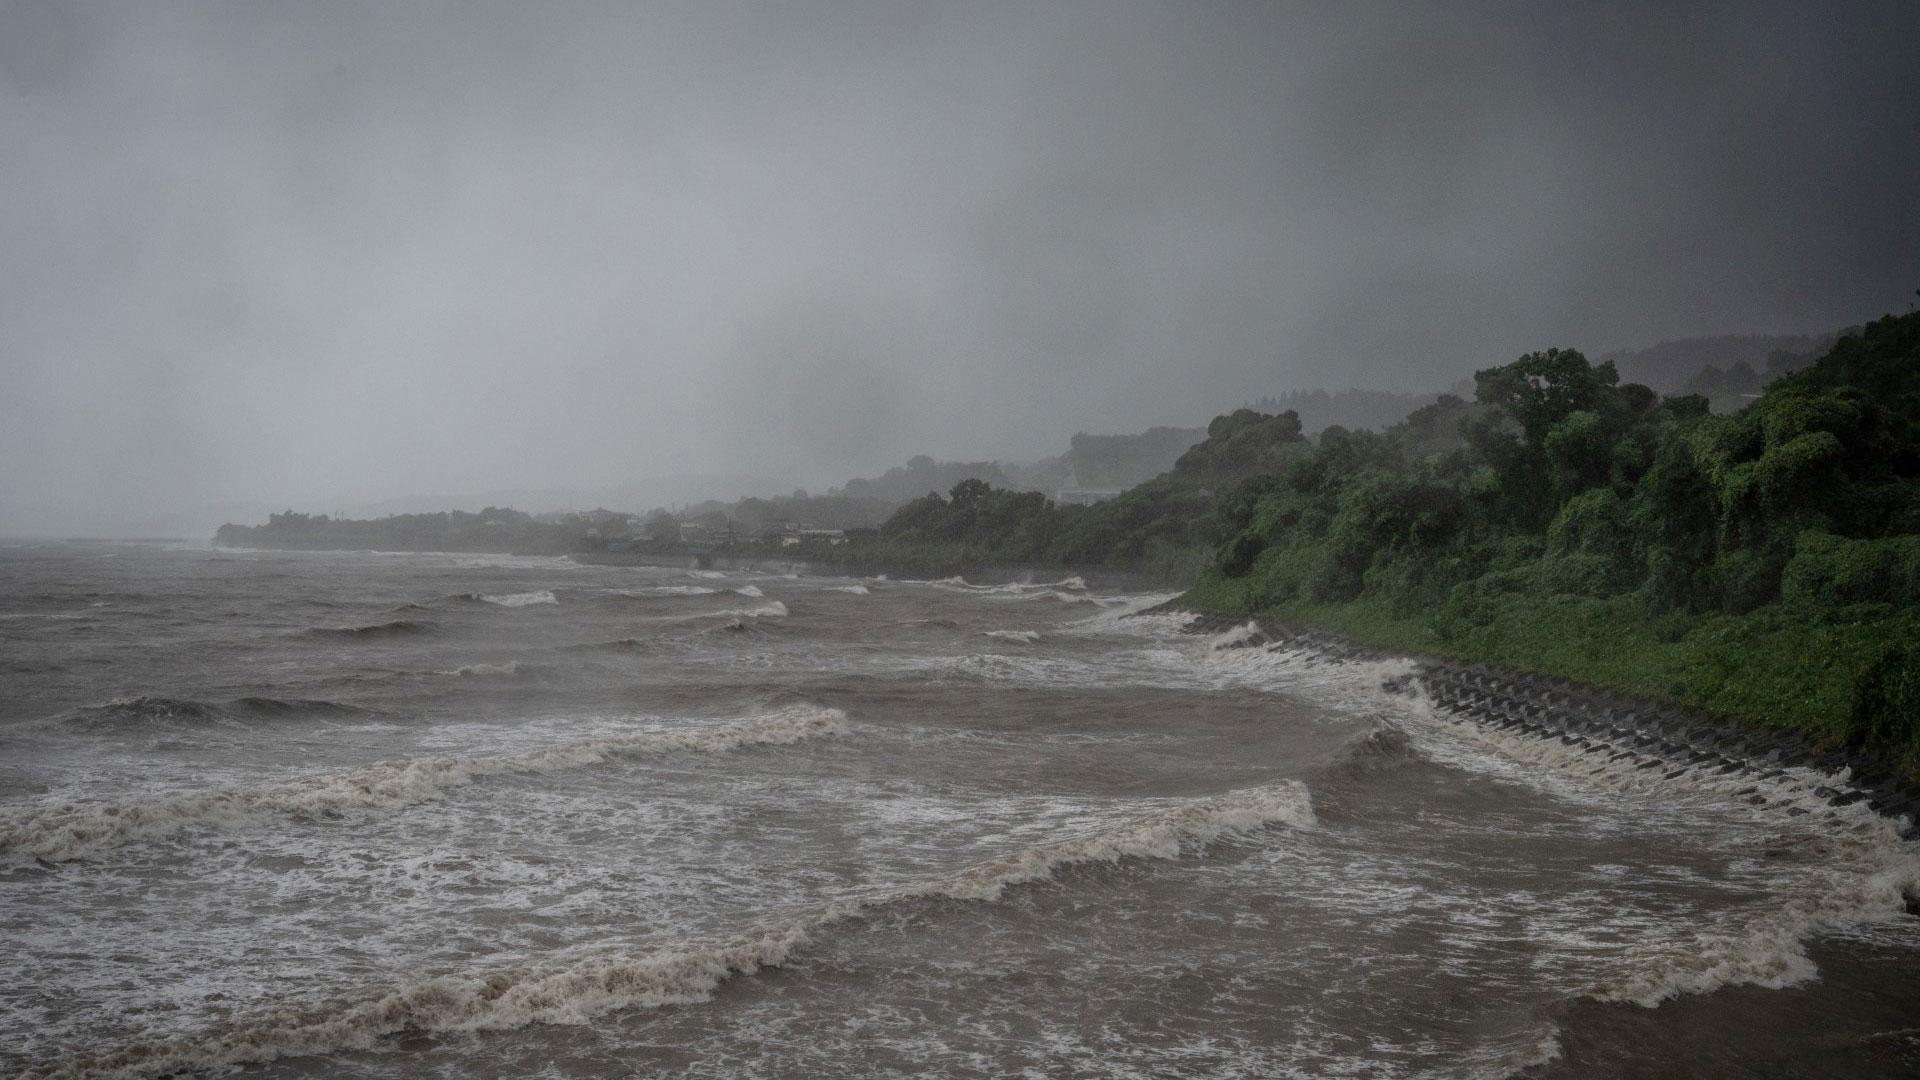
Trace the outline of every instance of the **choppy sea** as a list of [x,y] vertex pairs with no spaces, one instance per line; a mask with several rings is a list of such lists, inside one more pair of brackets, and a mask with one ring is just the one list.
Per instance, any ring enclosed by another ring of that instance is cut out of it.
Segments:
[[1138,614],[1167,597],[1111,593],[1075,580],[980,583],[580,565],[561,559],[429,554],[251,552],[178,545],[15,543],[0,550],[0,1073],[27,1076],[468,1077],[1543,1077],[1920,1075],[1920,925],[1901,898],[1920,881],[1920,853],[1894,822],[1810,795],[1827,778],[1796,770],[1765,780],[1607,770],[1527,736],[1489,731],[1381,685],[1406,665],[1334,662],[1187,632],[1183,616]]

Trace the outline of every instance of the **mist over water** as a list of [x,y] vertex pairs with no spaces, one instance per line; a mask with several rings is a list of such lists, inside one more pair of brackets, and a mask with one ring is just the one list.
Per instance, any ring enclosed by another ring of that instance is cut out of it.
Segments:
[[1611,767],[1556,741],[1488,730],[1381,686],[1406,665],[1329,661],[1181,631],[1184,617],[1134,614],[1164,597],[1106,593],[1097,581],[906,581],[573,564],[559,559],[54,545],[0,551],[6,694],[0,729],[0,1070],[29,1076],[160,1075],[230,1065],[257,1076],[791,1075],[1504,1076],[1534,1066],[1551,1075],[1750,1075],[1741,1032],[1799,1032],[1778,1075],[1911,1067],[1915,1049],[1887,1003],[1912,1000],[1920,927],[1900,906],[1920,870],[1913,844],[1859,803],[1834,807],[1815,789],[1841,780],[1790,769],[1768,778]]

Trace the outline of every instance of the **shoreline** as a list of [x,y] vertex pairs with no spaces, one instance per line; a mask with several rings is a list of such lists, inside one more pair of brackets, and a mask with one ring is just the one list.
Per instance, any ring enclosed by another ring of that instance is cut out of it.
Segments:
[[[1897,823],[1905,837],[1920,836],[1920,783],[1896,772],[1889,763],[1850,749],[1824,749],[1805,732],[1756,725],[1593,684],[1489,663],[1469,662],[1372,646],[1329,632],[1245,615],[1200,611],[1176,599],[1141,613],[1197,613],[1186,633],[1219,635],[1251,624],[1255,630],[1223,648],[1264,648],[1299,651],[1330,662],[1411,661],[1415,670],[1387,686],[1402,693],[1426,692],[1433,704],[1450,715],[1495,730],[1553,740],[1600,763],[1629,762],[1634,769],[1660,769],[1668,779],[1686,772],[1731,774],[1737,772],[1763,779],[1780,776],[1790,769],[1809,769],[1828,774],[1828,782],[1815,787],[1814,793],[1836,808],[1863,801],[1877,814]],[[1909,910],[1920,915],[1920,897],[1909,897]]]

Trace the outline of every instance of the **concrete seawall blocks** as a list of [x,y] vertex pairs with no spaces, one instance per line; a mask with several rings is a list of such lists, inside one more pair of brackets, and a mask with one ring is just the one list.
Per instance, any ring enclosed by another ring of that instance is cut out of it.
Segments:
[[[1835,776],[1813,792],[1836,808],[1862,802],[1884,817],[1904,820],[1903,832],[1914,836],[1920,812],[1920,787],[1891,775],[1876,761],[1842,751],[1824,751],[1801,733],[1742,727],[1662,703],[1615,694],[1568,680],[1488,666],[1414,656],[1415,671],[1382,684],[1389,691],[1408,693],[1423,689],[1434,706],[1454,716],[1501,730],[1559,742],[1608,763],[1633,762],[1636,769],[1658,769],[1669,780],[1690,773],[1728,775],[1743,773],[1762,781],[1780,777],[1790,769],[1809,769]],[[1371,662],[1397,658],[1397,654],[1353,643],[1331,634],[1255,620],[1255,630],[1224,647],[1300,652],[1327,663]],[[1216,635],[1248,625],[1246,616],[1200,614],[1185,629],[1192,634]],[[1767,801],[1755,788],[1738,793],[1759,806]],[[1180,610],[1170,604],[1156,611]]]

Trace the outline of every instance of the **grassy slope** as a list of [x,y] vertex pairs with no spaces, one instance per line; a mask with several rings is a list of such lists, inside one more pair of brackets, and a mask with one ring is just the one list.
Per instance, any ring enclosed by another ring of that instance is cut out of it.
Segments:
[[[1920,639],[1920,617],[1864,607],[1855,618],[1832,618],[1811,624],[1777,603],[1746,615],[1654,614],[1635,596],[1598,600],[1567,596],[1510,596],[1486,623],[1445,633],[1422,613],[1396,613],[1379,601],[1365,599],[1345,604],[1300,603],[1258,610],[1247,604],[1244,582],[1210,576],[1182,599],[1197,610],[1247,614],[1329,630],[1373,646],[1499,665],[1578,680],[1598,687],[1687,706],[1744,724],[1804,731],[1830,746],[1842,740],[1857,674],[1892,641]],[[1920,774],[1912,759],[1897,763],[1911,774]]]

